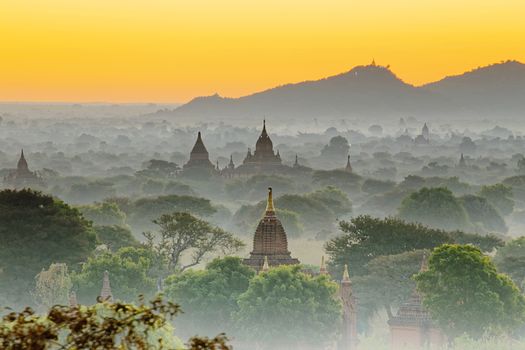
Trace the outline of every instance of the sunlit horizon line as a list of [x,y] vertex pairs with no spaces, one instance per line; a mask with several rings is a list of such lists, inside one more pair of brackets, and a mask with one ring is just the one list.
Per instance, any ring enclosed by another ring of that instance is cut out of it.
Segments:
[[[363,67],[372,66],[372,63],[356,65],[350,69],[345,71],[317,78],[291,82],[286,82],[242,95],[236,96],[225,96],[217,92],[210,95],[201,95],[195,96],[185,101],[151,100],[141,101],[137,100],[107,101],[98,101],[77,99],[53,100],[44,99],[40,100],[31,99],[26,100],[22,99],[14,100],[0,100],[0,104],[8,105],[23,104],[45,104],[60,105],[73,104],[96,105],[146,105],[151,104],[174,105],[183,105],[188,103],[197,98],[204,97],[209,97],[217,95],[225,99],[231,99],[233,100],[261,93],[277,88],[290,85],[294,85],[303,83],[320,81],[348,73],[358,67]],[[448,78],[460,76],[480,69],[509,62],[515,62],[521,64],[525,64],[521,61],[516,59],[506,59],[500,61],[477,66],[477,67],[468,69],[461,73],[445,75],[437,80],[433,80],[418,84],[414,84],[407,81],[398,75],[386,65],[377,64],[376,66],[386,68],[396,77],[404,83],[417,88],[430,84],[438,82]]]

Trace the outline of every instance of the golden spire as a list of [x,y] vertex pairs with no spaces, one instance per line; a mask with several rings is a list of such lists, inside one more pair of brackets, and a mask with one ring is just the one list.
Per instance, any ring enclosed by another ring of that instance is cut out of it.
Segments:
[[344,269],[342,281],[343,283],[346,282],[350,282],[349,272],[348,271],[348,267],[346,263],[344,266]]
[[275,213],[275,210],[273,201],[272,188],[270,187],[267,189],[269,190],[268,195],[266,210],[266,215],[273,214]]
[[321,275],[325,275],[328,274],[325,263],[325,260],[324,256],[322,256],[320,269],[320,273]]
[[267,256],[265,256],[264,259],[263,265],[261,271],[261,272],[265,272],[269,271],[269,264]]

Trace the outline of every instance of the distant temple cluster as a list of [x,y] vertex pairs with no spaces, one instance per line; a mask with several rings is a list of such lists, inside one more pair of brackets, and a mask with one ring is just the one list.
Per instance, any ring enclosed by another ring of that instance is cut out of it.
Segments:
[[[279,151],[274,151],[273,143],[266,129],[266,122],[264,119],[262,132],[256,142],[255,148],[254,152],[249,148],[242,164],[236,167],[233,161],[233,156],[230,154],[230,160],[226,167],[221,168],[218,163],[214,166],[209,158],[209,154],[203,142],[201,132],[198,132],[196,143],[190,153],[190,159],[183,167],[183,173],[190,174],[205,174],[222,176],[229,178],[241,176],[248,176],[261,173],[269,174],[276,173],[291,173],[311,170],[310,168],[300,165],[297,154],[294,163],[291,167],[283,164]],[[352,172],[352,167],[350,164],[350,156],[348,156],[345,171]]]
[[9,173],[4,179],[4,186],[11,188],[18,189],[27,187],[40,186],[44,186],[44,182],[40,175],[36,172],[31,171],[25,158],[24,151],[22,150],[19,160],[17,164],[17,168],[9,172]]

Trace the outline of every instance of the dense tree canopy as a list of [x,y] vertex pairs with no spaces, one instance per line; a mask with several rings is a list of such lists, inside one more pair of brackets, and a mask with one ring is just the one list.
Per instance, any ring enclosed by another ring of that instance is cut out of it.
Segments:
[[465,209],[467,213],[469,221],[476,226],[481,226],[482,229],[489,232],[507,232],[507,227],[504,220],[496,209],[492,206],[488,200],[482,197],[473,195],[466,195],[459,198],[462,205]]
[[507,274],[513,279],[516,284],[522,288],[525,287],[525,237],[520,237],[518,238],[506,243],[505,246],[499,248],[494,258],[494,262],[498,268],[498,269]]
[[418,222],[436,228],[448,230],[463,230],[469,228],[469,224],[467,214],[460,202],[452,193],[448,188],[423,188],[413,193],[404,199],[399,209],[399,217],[410,222]]
[[[148,247],[154,251],[165,261],[167,270],[172,272],[177,271],[183,271],[188,268],[195,266],[202,262],[208,256],[215,253],[227,255],[238,251],[244,246],[243,242],[236,238],[230,233],[190,214],[185,212],[175,212],[175,213],[162,215],[153,222],[158,225],[159,232],[148,232],[144,233],[147,240]],[[184,257],[188,258],[188,262],[183,262]]]
[[341,136],[333,136],[327,145],[325,145],[321,151],[321,156],[336,157],[340,157],[344,158],[348,155],[350,148],[348,141],[345,137]]
[[171,300],[180,304],[182,309],[190,311],[179,318],[178,328],[184,332],[199,328],[205,334],[215,334],[219,332],[225,332],[229,333],[232,329],[232,314],[238,310],[237,298],[247,290],[251,278],[255,275],[255,271],[242,263],[241,259],[234,257],[227,257],[222,259],[216,259],[207,265],[205,270],[197,271],[190,270],[184,273],[172,275],[165,280],[165,295]]
[[311,349],[318,349],[333,339],[334,333],[340,320],[341,306],[335,295],[337,290],[337,285],[329,280],[327,276],[312,277],[301,272],[301,266],[284,266],[270,269],[268,272],[257,275],[250,283],[247,291],[239,297],[239,311],[235,314],[238,326],[242,330],[241,337],[247,337],[253,343],[267,349],[288,349],[292,348]]
[[154,228],[153,220],[157,219],[161,215],[181,211],[188,212],[201,217],[207,217],[214,214],[216,210],[208,199],[196,197],[188,196],[169,195],[150,198],[140,198],[125,205],[121,208],[128,215],[128,223],[136,230],[150,230]]
[[363,182],[362,187],[362,191],[372,195],[391,191],[395,188],[396,184],[395,182],[391,181],[386,181],[374,179],[367,179]]
[[124,226],[126,222],[126,214],[122,211],[120,209],[116,203],[105,202],[88,205],[80,206],[79,209],[83,215],[86,219],[92,221],[96,225],[117,225]]
[[333,186],[341,189],[348,192],[354,193],[358,193],[361,189],[362,177],[354,173],[350,173],[344,170],[316,170],[312,175],[313,183],[322,186]]
[[96,236],[89,222],[83,218],[79,211],[56,199],[31,190],[5,190],[0,192],[0,264],[2,272],[0,276],[0,293],[10,300],[11,304],[30,304],[29,292],[32,288],[35,276],[43,269],[56,262],[66,263],[70,266],[76,267],[90,255],[96,245]]
[[428,308],[433,318],[446,333],[449,337],[454,338],[464,333],[474,338],[478,338],[486,332],[495,333],[512,331],[525,323],[525,299],[516,286],[508,276],[498,273],[495,266],[488,257],[483,255],[478,248],[468,245],[451,245],[447,244],[435,249],[430,258],[428,270],[417,275],[416,278],[418,289],[422,293],[424,305]]
[[479,196],[486,198],[494,207],[498,209],[503,216],[511,214],[514,208],[514,202],[512,188],[503,184],[494,184],[496,185],[483,186],[479,193]]
[[0,323],[0,343],[5,350],[39,350],[46,349],[51,350],[74,349],[133,349],[214,350],[230,350],[225,335],[219,335],[212,339],[193,337],[185,346],[174,334],[174,330],[170,322],[173,317],[179,314],[180,308],[177,304],[163,302],[161,298],[155,298],[149,305],[142,302],[138,305],[122,303],[98,303],[91,306],[54,306],[44,315],[35,314],[29,307],[20,313],[12,312],[3,317]]
[[329,264],[335,275],[340,275],[345,264],[349,265],[351,273],[361,275],[366,273],[366,264],[373,259],[382,256],[399,254],[405,252],[420,249],[430,249],[446,243],[471,243],[481,247],[484,251],[490,251],[495,247],[503,245],[503,241],[497,237],[468,234],[460,231],[448,232],[430,228],[421,224],[405,222],[397,218],[390,217],[385,219],[373,218],[369,216],[359,216],[347,221],[339,222],[343,234],[327,242],[325,248],[330,258]]
[[398,254],[375,257],[365,265],[366,274],[353,278],[353,289],[361,305],[365,312],[364,316],[369,315],[384,307],[389,317],[392,317],[392,307],[397,307],[407,300],[416,287],[412,277],[419,272],[423,257],[426,252],[422,250],[415,250]]
[[89,258],[79,273],[73,275],[73,288],[76,292],[80,302],[88,305],[94,303],[100,295],[104,273],[107,270],[110,277],[112,292],[115,299],[131,302],[135,300],[140,295],[152,296],[156,291],[156,287],[157,281],[154,274],[150,272],[156,267],[154,265],[156,261],[154,254],[146,249],[129,247],[123,248],[114,253],[108,252]]
[[126,227],[114,225],[110,226],[95,226],[94,229],[97,235],[99,242],[106,245],[111,251],[116,251],[119,249],[124,247],[137,246],[140,244],[137,239],[133,236],[130,230]]

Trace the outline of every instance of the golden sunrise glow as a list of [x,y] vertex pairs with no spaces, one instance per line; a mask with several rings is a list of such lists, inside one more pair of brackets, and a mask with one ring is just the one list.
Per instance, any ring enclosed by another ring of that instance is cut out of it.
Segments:
[[342,72],[375,59],[378,64],[389,65],[398,76],[409,83],[420,84],[477,67],[507,59],[525,60],[525,0],[396,0],[355,1],[351,0],[184,0],[4,0],[0,5],[0,101],[47,101],[184,102],[196,96],[218,93],[224,96],[239,96],[285,83],[320,78]]

